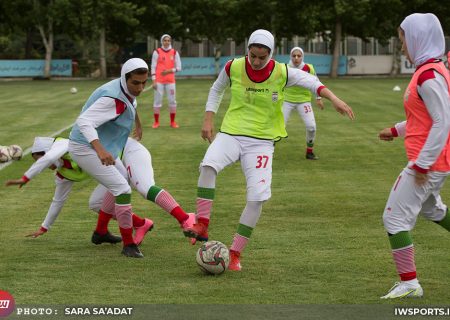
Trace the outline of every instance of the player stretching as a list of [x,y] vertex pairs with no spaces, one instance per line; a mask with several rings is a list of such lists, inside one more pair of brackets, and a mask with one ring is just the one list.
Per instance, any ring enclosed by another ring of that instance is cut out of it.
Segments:
[[[216,176],[223,168],[240,160],[247,184],[247,203],[241,215],[238,227],[230,249],[231,257],[229,270],[241,270],[240,255],[245,247],[260,216],[263,203],[271,197],[272,161],[275,142],[287,136],[282,113],[283,87],[298,86],[306,87],[316,94],[331,100],[337,111],[353,119],[353,113],[350,107],[339,99],[314,76],[297,69],[288,68],[286,64],[279,63],[271,59],[274,48],[274,39],[272,34],[265,30],[257,30],[251,34],[248,44],[248,56],[229,61],[221,72],[210,90],[202,130],[202,137],[211,143],[200,166],[200,176],[198,182],[197,205],[197,222],[191,230],[190,236],[202,241],[208,240],[208,228],[215,191]],[[227,87],[231,87],[231,101],[221,126],[220,132],[214,140],[214,116],[218,109],[224,92]]]
[[176,99],[176,95],[175,72],[181,71],[181,60],[178,52],[172,48],[171,41],[171,36],[165,33],[161,38],[161,47],[153,51],[151,66],[151,76],[153,81],[152,86],[154,90],[154,102],[153,106],[154,114],[154,121],[153,128],[158,128],[160,124],[159,122],[160,110],[162,106],[164,92],[167,94],[169,106],[170,118],[170,125],[173,129],[179,127],[175,119],[177,106]]
[[450,218],[447,207],[441,200],[440,191],[450,171],[450,142],[449,138],[450,126],[450,75],[441,59],[445,49],[445,40],[441,25],[437,17],[431,13],[421,14],[416,13],[405,17],[398,30],[403,52],[409,61],[415,65],[416,69],[405,93],[403,101],[407,120],[397,124],[392,128],[384,128],[379,135],[380,139],[389,141],[398,136],[404,136],[405,148],[409,162],[400,174],[391,190],[383,215],[383,220],[389,239],[395,264],[401,281],[395,284],[382,299],[391,299],[407,297],[422,297],[423,291],[416,274],[414,247],[410,232],[414,227],[419,213],[450,231]]
[[[285,124],[287,124],[292,110],[296,109],[305,124],[306,130],[306,159],[311,160],[318,160],[319,158],[314,154],[313,149],[316,133],[316,124],[313,110],[311,102],[312,95],[309,89],[298,87],[290,87],[285,89],[285,96],[283,106],[283,112]],[[307,64],[303,61],[304,55],[303,49],[299,47],[294,47],[290,53],[290,61],[288,66],[292,68],[296,68],[316,76],[314,68],[312,64]],[[317,105],[320,109],[324,108],[323,103],[320,96],[316,96],[316,101]]]

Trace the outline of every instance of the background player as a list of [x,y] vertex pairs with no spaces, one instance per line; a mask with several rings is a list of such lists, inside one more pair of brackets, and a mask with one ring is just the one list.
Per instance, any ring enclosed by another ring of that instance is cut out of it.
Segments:
[[[311,91],[305,88],[291,86],[293,87],[286,87],[284,95],[283,112],[285,124],[287,125],[291,112],[291,111],[295,109],[304,122],[306,129],[306,159],[313,160],[318,160],[318,157],[314,154],[313,149],[316,133],[316,125],[313,108],[311,102],[312,95]],[[304,61],[304,53],[302,48],[298,47],[294,47],[290,53],[290,61],[288,65],[290,67],[299,69],[313,75],[317,76],[312,64],[306,64]],[[324,108],[320,95],[315,97],[317,105],[320,109]]]
[[177,107],[176,95],[175,72],[181,71],[181,60],[178,51],[172,48],[170,35],[164,34],[161,38],[161,47],[153,51],[151,66],[152,87],[154,88],[154,101],[153,105],[154,115],[154,121],[153,128],[158,128],[160,124],[159,120],[160,112],[162,105],[164,92],[167,94],[170,114],[170,126],[173,128],[178,128],[179,126],[175,120]]

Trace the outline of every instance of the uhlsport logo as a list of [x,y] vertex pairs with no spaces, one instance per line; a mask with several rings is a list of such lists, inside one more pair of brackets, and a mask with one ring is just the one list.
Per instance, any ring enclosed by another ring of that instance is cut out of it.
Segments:
[[4,291],[0,290],[0,317],[5,317],[11,314],[14,310],[15,306],[15,302],[13,296],[6,291]]

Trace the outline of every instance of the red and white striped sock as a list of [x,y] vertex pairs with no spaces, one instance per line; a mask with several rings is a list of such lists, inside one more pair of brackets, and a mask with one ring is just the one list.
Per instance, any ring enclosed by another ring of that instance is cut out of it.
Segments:
[[243,251],[243,250],[246,246],[249,240],[249,239],[237,233],[236,233],[234,237],[233,242],[230,248],[230,250],[236,251],[239,252]]
[[158,205],[167,212],[171,214],[180,224],[184,222],[189,217],[187,213],[182,209],[176,201],[166,190],[162,189],[158,194],[155,199],[155,203]]
[[411,243],[409,246],[397,249],[392,249],[393,258],[396,265],[397,271],[402,281],[407,281],[411,280],[416,279],[417,275],[416,273],[415,258],[414,247]]
[[106,192],[105,196],[104,196],[102,204],[101,209],[104,213],[110,214],[114,216],[115,216],[115,198],[110,192]]
[[197,221],[207,226],[209,225],[209,224],[211,213],[213,202],[213,200],[201,198],[197,198],[197,213],[196,218],[197,216]]

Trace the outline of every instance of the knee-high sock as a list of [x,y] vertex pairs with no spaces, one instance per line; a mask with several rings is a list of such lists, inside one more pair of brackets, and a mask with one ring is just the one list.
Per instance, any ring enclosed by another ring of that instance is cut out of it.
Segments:
[[124,245],[134,244],[134,241],[132,235],[132,215],[131,198],[131,194],[121,194],[114,199],[116,200],[115,207],[115,212],[119,226],[120,231]]
[[197,198],[197,222],[201,223],[207,226],[209,225],[210,217],[215,194],[215,183],[217,174],[214,168],[207,166],[205,166],[200,168],[200,176],[198,181]]
[[107,234],[108,232],[108,224],[112,217],[112,214],[105,213],[101,209],[98,214],[98,218],[96,228],[95,230],[98,234],[103,235]]
[[240,223],[238,227],[237,232],[234,237],[230,250],[240,252],[244,249],[248,242],[252,232],[257,223],[259,219],[261,214],[263,201],[248,201],[245,207],[240,219]]
[[447,211],[444,217],[441,221],[434,221],[438,224],[444,228],[448,231],[450,231],[450,215],[447,208]]
[[156,108],[154,106],[153,110],[154,118],[154,122],[159,122],[160,110],[159,106],[158,108]]
[[176,113],[176,108],[177,110],[176,106],[169,106],[170,116],[170,121],[173,122],[175,121]]
[[155,186],[151,186],[147,194],[147,199],[155,203],[159,206],[164,210],[173,216],[180,224],[184,222],[189,216],[181,207],[172,196],[172,195],[165,190],[159,187],[154,185]]
[[410,233],[407,231],[403,231],[393,235],[389,235],[389,240],[391,245],[393,257],[394,261],[396,265],[397,271],[402,281],[407,281],[412,280],[417,278],[415,262],[414,247]]

